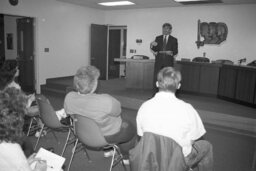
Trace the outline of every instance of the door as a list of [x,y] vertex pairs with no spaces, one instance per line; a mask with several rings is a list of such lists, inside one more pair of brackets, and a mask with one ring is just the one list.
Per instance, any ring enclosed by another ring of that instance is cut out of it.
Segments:
[[100,71],[100,79],[103,80],[107,80],[108,78],[108,47],[108,26],[104,25],[91,24],[91,65],[96,66]]
[[120,63],[114,61],[114,58],[120,58],[121,52],[120,54],[121,48],[120,49],[121,41],[121,31],[120,29],[116,29],[112,30],[110,28],[109,33],[109,50],[108,57],[109,55],[108,66],[108,73],[109,79],[118,78],[119,78]]
[[0,14],[0,68],[2,64],[5,59],[5,41],[4,37],[5,39],[4,34],[4,15],[2,14]]
[[25,17],[16,20],[17,24],[17,55],[18,53],[17,59],[19,67],[20,73],[18,80],[20,85],[21,85],[22,90],[26,92],[34,92],[35,90],[35,84],[34,63],[34,30],[33,28],[34,18]]

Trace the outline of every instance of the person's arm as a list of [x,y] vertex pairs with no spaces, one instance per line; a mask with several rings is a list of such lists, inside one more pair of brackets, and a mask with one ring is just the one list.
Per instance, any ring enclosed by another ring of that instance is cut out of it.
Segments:
[[156,37],[154,41],[150,43],[150,47],[151,51],[155,54],[153,55],[158,55],[156,54],[160,51],[160,47],[158,37]]
[[31,94],[27,96],[28,100],[27,107],[30,107],[33,101],[35,101],[35,94],[33,94],[35,93]]
[[178,54],[178,42],[176,38],[174,40],[172,51],[173,54],[172,55],[174,56]]
[[143,132],[141,123],[143,119],[142,118],[143,108],[143,104],[139,109],[137,113],[136,122],[137,127],[136,125],[137,129],[137,134],[139,137],[143,136]]
[[110,107],[111,105],[110,111],[110,115],[117,117],[120,116],[121,112],[121,106],[120,102],[116,99],[110,96],[111,100],[111,102]]
[[[35,157],[36,155],[36,153],[35,153],[31,155],[27,160],[30,167],[32,166],[35,167],[30,170],[34,171],[47,171],[47,165],[46,161],[40,159]],[[35,166],[33,166],[33,163],[35,163]]]
[[190,130],[190,134],[192,142],[195,141],[199,140],[200,139],[205,135],[206,131],[203,124],[201,119],[198,113],[192,106],[191,104],[190,107],[189,112],[191,113],[190,116],[191,125]]

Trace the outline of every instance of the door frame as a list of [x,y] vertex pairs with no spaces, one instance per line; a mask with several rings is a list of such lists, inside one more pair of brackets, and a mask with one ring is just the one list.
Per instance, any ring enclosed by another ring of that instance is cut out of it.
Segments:
[[[109,25],[109,29],[108,34],[109,36],[109,31],[112,30],[120,30],[120,35],[121,33],[120,38],[120,58],[126,58],[127,50],[127,29],[128,29],[126,25]],[[121,62],[120,64],[119,62],[119,76],[125,76],[125,72],[126,64]],[[126,29],[126,40],[124,40],[124,32]],[[122,71],[123,68],[124,71],[123,72],[124,75],[121,75]],[[126,44],[125,44],[122,42],[126,41]],[[125,46],[126,45],[126,47],[124,51],[124,47]],[[107,42],[109,43],[109,41]],[[109,48],[109,44],[108,45]]]
[[[34,21],[33,26],[35,27],[33,27],[34,47],[34,79],[33,77],[34,81],[34,86],[36,93],[40,94],[40,90],[39,75],[39,61],[38,56],[39,56],[38,52],[39,54],[38,39],[38,27],[39,23],[37,18],[33,16],[31,16],[25,15],[27,16],[14,14],[6,13],[0,13],[4,15],[5,15],[21,17],[28,17],[33,18]],[[13,42],[16,43],[17,45],[17,42]]]

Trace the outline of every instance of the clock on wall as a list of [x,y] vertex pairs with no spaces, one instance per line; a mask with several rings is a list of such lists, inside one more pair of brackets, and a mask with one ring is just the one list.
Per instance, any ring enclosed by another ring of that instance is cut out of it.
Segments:
[[16,6],[18,4],[18,0],[9,0],[9,3],[14,6]]

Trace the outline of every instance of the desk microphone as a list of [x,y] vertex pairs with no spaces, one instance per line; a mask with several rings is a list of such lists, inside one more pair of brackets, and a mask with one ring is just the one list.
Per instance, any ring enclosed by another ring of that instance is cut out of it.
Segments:
[[244,63],[242,62],[246,62],[246,58],[243,58],[238,60],[239,64]]

